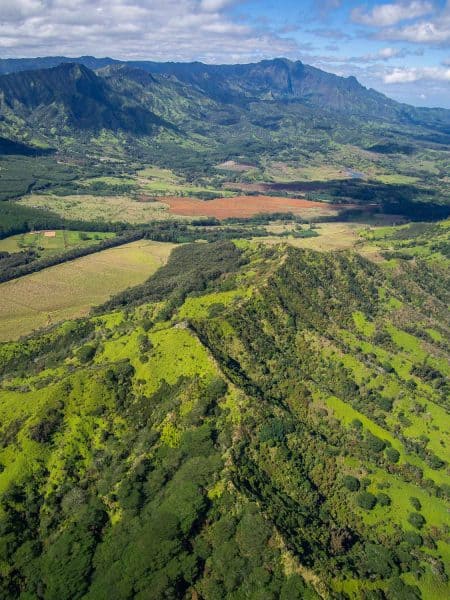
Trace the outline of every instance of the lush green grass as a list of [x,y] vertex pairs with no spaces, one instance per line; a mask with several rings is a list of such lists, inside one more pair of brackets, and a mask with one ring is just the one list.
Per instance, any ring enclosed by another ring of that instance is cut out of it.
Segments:
[[393,227],[366,228],[360,233],[368,242],[376,245],[381,251],[394,256],[409,258],[417,257],[429,260],[447,262],[449,254],[450,235],[449,230],[449,220],[445,220],[437,223],[415,223]]
[[364,336],[368,337],[372,337],[375,331],[375,325],[367,319],[367,318],[361,311],[357,311],[353,313],[353,318],[356,327]]
[[[147,282],[145,292],[111,312],[64,325],[26,341],[0,346],[5,377],[0,383],[6,401],[0,406],[0,427],[7,446],[0,453],[0,496],[5,520],[10,509],[10,484],[19,485],[30,508],[34,481],[45,506],[39,511],[40,529],[31,531],[32,539],[54,539],[63,550],[90,539],[93,523],[80,520],[91,492],[99,506],[102,536],[89,546],[79,544],[77,555],[92,557],[92,598],[110,584],[112,564],[121,564],[120,574],[141,564],[148,571],[148,542],[158,557],[170,546],[176,558],[183,557],[181,543],[169,544],[163,537],[172,520],[189,542],[189,559],[197,547],[210,566],[206,576],[201,569],[192,586],[207,599],[227,595],[219,581],[229,572],[230,552],[241,570],[263,561],[255,555],[255,543],[270,553],[272,570],[278,568],[279,551],[293,553],[288,567],[327,597],[331,589],[344,591],[355,600],[369,590],[385,590],[388,600],[397,600],[388,589],[395,575],[420,589],[424,600],[433,600],[436,592],[448,595],[449,587],[430,560],[448,563],[445,492],[448,481],[447,465],[433,466],[425,450],[447,462],[450,434],[442,388],[412,370],[423,362],[420,350],[426,347],[434,362],[444,356],[444,343],[419,335],[424,327],[438,331],[445,325],[437,320],[441,304],[427,294],[427,315],[419,312],[412,284],[397,285],[398,273],[370,263],[352,252],[324,253],[247,242],[239,245],[243,253],[235,256],[233,244],[183,246],[174,253],[168,266]],[[54,573],[73,572],[72,558],[47,573],[50,545],[46,543],[33,566],[54,586]],[[414,529],[408,520],[413,511],[424,516],[421,545],[410,548],[407,533]],[[357,500],[361,490],[390,497],[390,505],[382,505],[382,496],[372,510],[362,509]],[[201,279],[193,291],[188,270],[193,254],[203,276],[210,268],[218,277]],[[250,501],[254,517],[236,526],[240,509]],[[415,310],[414,334],[406,332],[404,316]],[[282,596],[277,590],[272,596],[289,598],[301,588],[299,581]],[[401,310],[388,306],[394,292],[401,298]],[[220,257],[227,248],[230,260],[217,272]],[[246,590],[235,594],[246,598],[253,580],[245,575]],[[142,534],[147,518],[158,519],[146,535]],[[166,577],[175,563],[160,559]],[[212,589],[203,579],[220,572]],[[151,252],[168,250],[165,245],[151,244]],[[46,520],[48,513],[59,522],[58,530]],[[261,537],[255,518],[269,530]],[[138,243],[128,245],[134,253],[142,249]],[[422,507],[414,508],[410,498],[417,498]],[[14,507],[25,502],[16,494]],[[84,572],[72,576],[84,583]],[[407,562],[404,551],[418,562]],[[217,524],[223,513],[229,521]],[[417,577],[417,564],[425,575]],[[7,559],[18,562],[19,553]],[[256,581],[264,570],[257,568]]]
[[205,318],[209,316],[211,308],[215,305],[220,305],[225,306],[237,297],[247,294],[245,289],[238,289],[224,292],[218,292],[197,297],[189,297],[183,304],[177,314],[176,318],[180,320],[187,319]]
[[206,194],[219,197],[233,197],[235,193],[221,188],[208,185],[193,185],[169,169],[165,169],[154,166],[151,166],[137,172],[137,181],[142,191],[151,195],[158,196],[168,196],[172,195],[183,196],[192,196]]
[[86,232],[66,230],[54,230],[54,237],[48,236],[42,231],[31,233],[27,233],[16,235],[0,240],[0,252],[5,251],[11,253],[18,252],[29,249],[36,250],[40,256],[48,256],[59,253],[77,247],[89,246],[108,238],[114,237],[115,234],[106,232]]
[[348,427],[354,420],[359,420],[368,431],[383,440],[388,441],[405,459],[405,453],[402,444],[389,432],[374,422],[359,411],[356,410],[347,403],[334,396],[325,399],[326,405],[334,412],[332,413]]

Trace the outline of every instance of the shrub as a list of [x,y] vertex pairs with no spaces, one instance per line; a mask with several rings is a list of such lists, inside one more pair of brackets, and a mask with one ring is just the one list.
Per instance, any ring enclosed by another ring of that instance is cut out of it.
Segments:
[[410,497],[410,499],[409,499],[412,506],[416,511],[420,511],[422,507],[420,502],[418,498],[416,497]]
[[375,507],[377,502],[377,498],[372,494],[369,492],[362,492],[357,496],[356,501],[358,505],[359,506],[367,510],[371,510]]
[[380,397],[377,398],[377,403],[383,411],[389,412],[392,410],[393,402],[391,399],[380,396]]
[[427,456],[427,457],[426,461],[432,469],[437,470],[442,468],[445,464],[444,462],[435,455],[431,453]]
[[395,561],[394,557],[391,551],[380,544],[366,543],[364,549],[364,556],[362,562],[362,567],[366,574],[371,575],[377,575],[378,577],[385,578],[392,576],[392,574],[396,572]]
[[412,546],[420,546],[423,544],[423,540],[421,536],[417,533],[413,531],[408,531],[404,533],[404,538],[407,543]]
[[379,493],[377,496],[377,502],[382,506],[387,506],[391,505],[391,499],[387,494],[383,493]]
[[259,433],[259,439],[261,442],[265,442],[270,445],[274,445],[282,442],[285,438],[287,432],[288,434],[288,428],[287,430],[286,425],[282,420],[277,418],[273,418],[267,423],[262,426]]
[[49,415],[49,416],[30,428],[29,433],[30,438],[34,441],[41,443],[46,443],[50,441],[53,435],[58,428],[61,421],[61,417],[58,413],[54,413]]
[[386,592],[386,597],[390,600],[420,600],[421,596],[419,589],[415,586],[411,586],[404,583],[399,577],[395,577],[389,584],[388,588]]
[[350,491],[354,492],[359,490],[360,488],[360,484],[359,480],[355,477],[350,475],[346,475],[343,479],[343,483],[346,488]]
[[85,363],[89,362],[95,355],[96,351],[96,347],[88,344],[86,344],[79,349],[77,355],[80,361],[80,362]]
[[400,458],[400,454],[396,449],[388,447],[386,450],[386,456],[389,461],[393,463],[397,463],[398,462]]
[[379,438],[368,432],[366,438],[366,442],[369,449],[374,452],[378,453],[384,450],[386,446],[385,442]]
[[415,527],[419,529],[421,529],[424,525],[426,521],[425,522],[425,518],[419,513],[415,512],[410,514],[408,517],[408,522]]
[[144,330],[144,331],[148,332],[153,326],[153,323],[151,319],[147,317],[145,317],[142,322],[142,326]]
[[384,369],[386,373],[393,373],[394,371],[394,369],[392,365],[387,361],[386,360],[383,364],[383,369]]
[[208,313],[209,318],[214,318],[220,316],[220,315],[225,309],[225,305],[222,303],[215,303],[209,306]]

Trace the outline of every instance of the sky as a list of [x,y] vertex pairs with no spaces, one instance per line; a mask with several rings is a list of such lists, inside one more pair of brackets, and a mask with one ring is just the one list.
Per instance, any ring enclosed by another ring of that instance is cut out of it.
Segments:
[[301,61],[343,76],[355,75],[363,85],[374,88],[397,100],[421,106],[440,106],[450,108],[450,0],[257,0],[0,0],[0,57],[71,56],[89,55],[127,59],[190,61],[197,60],[209,63],[247,63],[269,58],[282,57]]

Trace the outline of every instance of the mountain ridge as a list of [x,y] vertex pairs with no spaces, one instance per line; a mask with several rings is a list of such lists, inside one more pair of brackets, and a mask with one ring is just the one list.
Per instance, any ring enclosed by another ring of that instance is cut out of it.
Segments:
[[[256,67],[275,65],[288,65],[307,70],[311,73],[322,74],[333,79],[335,82],[340,81],[349,83],[349,87],[358,86],[368,92],[377,94],[377,96],[386,98],[389,102],[410,106],[396,101],[372,88],[368,88],[362,85],[355,76],[342,77],[307,64],[299,60],[295,61],[282,57],[270,59],[266,59],[256,62],[229,64],[218,64],[204,63],[199,61],[185,62],[169,61],[161,62],[146,60],[123,60],[106,57],[99,58],[92,56],[69,57],[55,56],[56,57],[18,58],[0,59],[0,74],[7,74],[29,70],[33,70],[57,66],[62,63],[73,63],[82,64],[94,70],[113,65],[127,65],[154,73],[167,74],[174,74],[183,79],[188,74],[196,74],[239,71],[246,72]],[[448,110],[437,107],[436,110]]]
[[[159,117],[123,98],[116,97],[101,78],[94,71],[78,63],[62,63],[55,67],[9,74],[0,76],[0,90],[2,94],[2,106],[16,115],[22,116],[26,119],[34,116],[35,111],[39,110],[39,118],[53,119],[57,116],[67,120],[72,126],[79,129],[100,128],[117,129],[121,128],[135,132],[151,133],[155,125],[165,124]],[[47,108],[47,116],[42,111],[43,106]],[[59,105],[64,113],[58,110]]]
[[[431,430],[449,438],[441,419],[448,405],[444,370],[446,347],[426,332],[447,332],[445,304],[438,297],[447,287],[445,274],[419,263],[386,270],[353,252],[330,253],[249,243],[241,247],[225,241],[211,244],[185,244],[175,249],[168,262],[143,285],[126,292],[97,314],[0,346],[1,426],[4,441],[0,475],[0,517],[6,541],[2,555],[10,568],[0,582],[2,597],[13,600],[25,595],[54,600],[147,597],[182,599],[196,596],[210,600],[252,597],[286,600],[352,599],[369,598],[421,600],[447,596],[449,587],[444,561],[449,542],[445,519],[447,448],[433,442]],[[411,428],[430,433],[421,443]],[[412,315],[417,329],[406,329]]]

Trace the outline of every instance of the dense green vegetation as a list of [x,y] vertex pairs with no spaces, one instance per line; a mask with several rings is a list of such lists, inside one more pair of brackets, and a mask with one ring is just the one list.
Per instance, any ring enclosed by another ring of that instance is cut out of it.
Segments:
[[[30,306],[30,327],[45,326],[40,332],[0,345],[0,597],[9,600],[117,599],[288,600],[434,600],[450,596],[449,298],[449,222],[433,222],[449,214],[448,156],[450,112],[438,109],[413,109],[360,86],[354,78],[340,78],[285,59],[238,66],[129,63],[84,57],[77,66],[65,60],[0,61],[0,91],[0,278],[12,293],[10,312],[27,301],[20,277],[67,261],[73,277],[79,263],[73,259],[104,250],[94,271],[86,274],[99,290],[106,282],[105,254],[114,265],[122,243],[149,244],[148,240],[179,244],[154,253],[137,252],[144,275],[112,290],[123,290],[83,318],[67,321]],[[341,207],[341,215],[302,217],[282,213],[224,220],[176,217],[160,209],[163,196],[196,196],[199,202],[239,194],[298,195]],[[321,242],[318,220],[361,219],[360,231],[346,230],[354,250],[319,252],[287,246]],[[379,212],[393,214],[399,226],[373,227]],[[54,246],[38,243],[41,230],[56,230]],[[63,315],[86,315],[93,302],[87,297],[82,310]],[[75,285],[58,291],[78,297]],[[115,213],[105,210],[121,198]]]
[[[1,533],[2,597],[71,598],[284,598],[431,598],[447,597],[450,553],[446,513],[449,499],[448,362],[448,289],[442,254],[416,263],[395,258],[376,266],[353,252],[329,253],[224,241],[177,247],[168,263],[146,283],[118,297],[90,318],[72,322],[24,340],[0,345],[1,381],[0,519]],[[396,237],[402,229],[393,228],[384,234]]]

